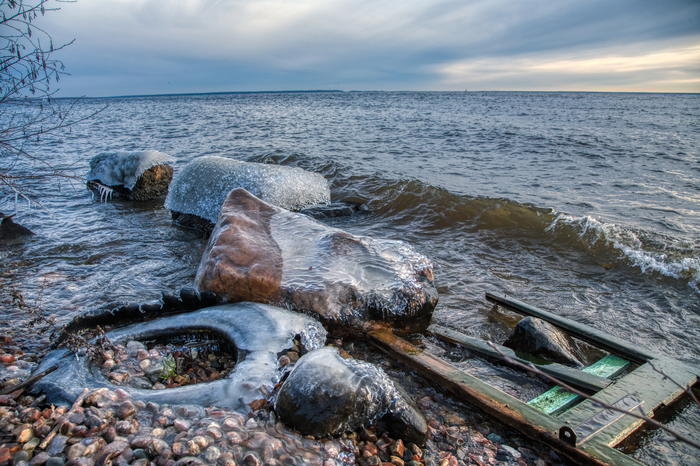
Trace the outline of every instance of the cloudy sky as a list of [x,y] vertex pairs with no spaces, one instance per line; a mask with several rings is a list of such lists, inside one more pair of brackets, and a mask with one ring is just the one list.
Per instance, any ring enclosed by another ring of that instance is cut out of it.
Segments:
[[102,96],[210,92],[331,89],[354,90],[506,90],[700,92],[700,3],[696,0],[81,0],[61,4],[61,11],[47,13],[40,24],[59,42],[76,41],[59,55],[71,75],[61,81],[60,96]]

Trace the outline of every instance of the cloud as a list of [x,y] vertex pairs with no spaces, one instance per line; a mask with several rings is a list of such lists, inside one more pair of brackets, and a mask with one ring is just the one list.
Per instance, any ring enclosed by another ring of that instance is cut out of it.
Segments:
[[491,57],[461,60],[437,66],[436,71],[443,76],[441,88],[453,88],[457,86],[487,90],[492,89],[519,89],[518,84],[533,90],[575,90],[622,91],[700,92],[700,35],[681,45],[637,44],[633,47],[624,47],[620,50],[607,48],[575,53],[568,51],[547,52],[508,57]]
[[[307,89],[343,87],[347,89],[441,89],[496,77],[489,85],[518,89],[518,73],[562,81],[567,65],[582,70],[580,77],[590,77],[593,88],[605,82],[605,72],[616,84],[624,75],[613,62],[598,62],[605,71],[594,75],[588,72],[595,57],[636,57],[629,49],[644,43],[653,51],[660,51],[660,45],[697,35],[700,4],[694,1],[606,0],[269,0],[81,0],[63,5],[60,12],[46,14],[46,29],[66,41],[77,39],[61,56],[73,78],[64,81],[62,93],[66,96],[79,90],[108,96],[112,92],[149,93],[168,82],[181,82],[176,92],[248,90],[258,81],[262,88],[290,89],[291,84]],[[660,56],[659,69],[671,70]],[[587,83],[577,78],[570,83]]]

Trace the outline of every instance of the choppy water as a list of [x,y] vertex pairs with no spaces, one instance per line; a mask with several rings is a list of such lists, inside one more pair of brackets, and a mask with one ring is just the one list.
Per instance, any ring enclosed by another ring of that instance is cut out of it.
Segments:
[[[162,150],[176,158],[175,171],[197,156],[208,155],[301,167],[324,175],[331,183],[332,199],[364,202],[369,210],[355,216],[333,220],[333,225],[356,234],[408,241],[433,261],[440,298],[434,321],[470,334],[502,341],[508,331],[506,318],[492,311],[483,294],[488,291],[506,294],[593,326],[656,351],[700,366],[700,185],[700,95],[536,93],[351,93],[244,94],[84,100],[75,114],[85,114],[108,105],[100,114],[29,150],[86,175],[90,157],[104,151]],[[169,212],[158,203],[100,202],[79,184],[73,189],[65,183],[33,187],[48,212],[6,196],[0,203],[0,212],[18,211],[17,220],[38,233],[21,247],[0,249],[3,288],[13,283],[29,300],[38,299],[63,323],[85,310],[115,302],[156,300],[161,290],[191,285],[205,242],[196,233],[171,226]],[[662,464],[670,457],[686,463],[696,452],[651,441],[636,454],[642,460]],[[679,415],[680,428],[698,432],[700,415]],[[1,325],[11,325],[21,316],[10,311]]]

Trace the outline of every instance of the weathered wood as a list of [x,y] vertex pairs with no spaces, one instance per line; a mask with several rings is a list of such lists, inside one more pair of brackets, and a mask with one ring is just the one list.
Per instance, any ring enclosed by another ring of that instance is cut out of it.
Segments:
[[[662,358],[652,361],[656,366],[663,368],[668,377],[663,376],[654,370],[650,364],[644,364],[618,380],[614,384],[599,392],[595,396],[598,400],[611,405],[628,396],[632,396],[643,402],[642,411],[636,410],[637,414],[643,414],[649,417],[653,416],[653,411],[662,405],[669,405],[684,393],[684,389],[676,385],[674,381],[683,386],[691,386],[697,383],[698,377],[684,364],[669,358]],[[630,416],[624,416],[593,436],[599,442],[603,442],[612,446],[616,445],[643,422]],[[560,415],[557,419],[561,422],[573,427],[584,422],[603,410],[598,404],[588,400],[583,400],[580,404]]]
[[39,445],[39,449],[45,450],[51,441],[55,436],[62,426],[68,419],[82,404],[90,390],[86,387],[81,394],[77,398],[69,410],[69,411],[64,414],[59,421],[55,424],[53,428],[49,433]]
[[441,339],[458,344],[480,353],[506,362],[505,356],[523,364],[533,363],[540,370],[566,383],[588,392],[593,393],[603,389],[612,382],[606,378],[589,372],[576,369],[557,363],[541,364],[519,357],[512,349],[499,345],[497,350],[484,341],[438,325],[433,324],[427,329]]
[[584,448],[577,448],[559,439],[560,421],[487,384],[429,353],[424,351],[387,331],[377,330],[367,334],[367,340],[383,351],[417,371],[440,387],[477,406],[489,414],[537,441],[547,445],[579,464],[592,465],[629,465],[641,466],[639,462],[608,446],[599,442],[588,442]]
[[630,361],[642,364],[651,359],[655,359],[659,356],[653,352],[588,326],[543,310],[527,304],[514,298],[500,296],[490,293],[486,293],[486,299],[503,307],[524,315],[540,318],[566,331],[571,335]]
[[54,371],[58,368],[58,365],[54,365],[45,370],[30,377],[24,381],[11,387],[5,389],[0,392],[0,395],[3,395],[11,393],[17,390],[22,389],[34,383],[48,374]]
[[[528,404],[549,415],[556,416],[570,408],[583,398],[578,395],[567,391],[561,387],[556,386],[546,392],[529,401]],[[607,355],[607,356],[582,370],[583,373],[594,374],[601,377],[610,378],[619,374],[627,368],[630,363],[623,359],[613,355]],[[563,378],[556,377],[565,382]]]

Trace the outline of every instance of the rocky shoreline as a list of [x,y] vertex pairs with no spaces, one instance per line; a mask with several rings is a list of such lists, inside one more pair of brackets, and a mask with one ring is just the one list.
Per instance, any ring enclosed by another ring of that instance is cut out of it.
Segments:
[[[126,465],[150,466],[219,465],[320,465],[399,466],[534,465],[561,464],[562,460],[551,450],[538,451],[538,447],[510,429],[495,432],[477,411],[470,407],[463,407],[435,392],[417,377],[409,376],[408,384],[429,424],[429,439],[423,447],[390,437],[381,422],[356,432],[346,432],[336,437],[317,438],[302,435],[288,428],[278,420],[270,405],[252,406],[252,412],[247,416],[232,410],[213,407],[148,403],[135,399],[117,386],[112,390],[103,388],[91,391],[73,405],[52,406],[20,389],[0,397],[0,464],[61,466],[66,464],[83,466]],[[5,390],[20,382],[21,377],[7,378],[7,374],[25,374],[36,358],[35,354],[25,353],[10,337],[4,337],[0,348],[5,377],[3,384]],[[404,370],[367,348],[364,342],[336,342],[355,356],[376,360],[389,374],[398,375]]]

